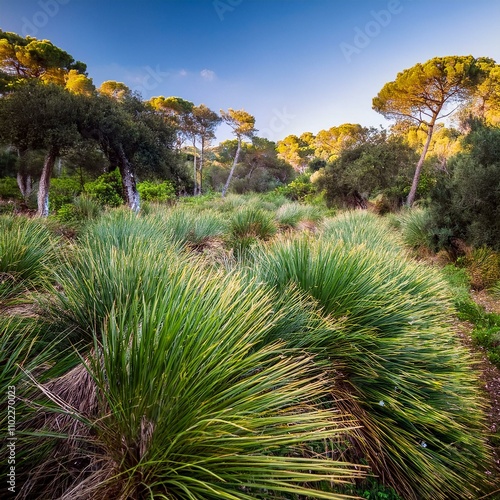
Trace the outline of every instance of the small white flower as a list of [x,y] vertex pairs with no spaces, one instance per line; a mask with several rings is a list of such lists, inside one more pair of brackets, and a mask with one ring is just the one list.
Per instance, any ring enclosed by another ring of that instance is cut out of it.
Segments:
[[420,446],[424,448],[425,448],[427,447],[427,443],[425,441],[421,441]]
[[382,400],[380,400],[378,404],[381,406],[385,406],[385,402]]

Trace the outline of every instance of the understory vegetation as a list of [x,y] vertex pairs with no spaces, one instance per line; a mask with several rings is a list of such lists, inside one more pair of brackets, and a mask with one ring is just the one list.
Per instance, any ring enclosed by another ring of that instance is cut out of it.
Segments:
[[[174,205],[149,202],[139,215],[122,207],[105,209],[89,198],[82,201],[81,210],[67,220],[57,216],[43,220],[7,215],[0,216],[1,379],[5,386],[16,385],[16,477],[18,498],[306,499],[311,498],[424,499],[495,498],[495,477],[492,453],[494,439],[486,433],[486,397],[482,394],[475,358],[455,335],[455,317],[475,323],[474,338],[488,347],[493,363],[498,345],[499,316],[481,310],[471,299],[468,290],[484,276],[483,287],[499,290],[492,258],[472,252],[455,265],[433,265],[420,259],[432,253],[433,231],[422,208],[385,218],[366,211],[333,211],[320,206],[300,204],[277,194],[191,197]],[[7,429],[6,408],[1,407],[2,426]]]

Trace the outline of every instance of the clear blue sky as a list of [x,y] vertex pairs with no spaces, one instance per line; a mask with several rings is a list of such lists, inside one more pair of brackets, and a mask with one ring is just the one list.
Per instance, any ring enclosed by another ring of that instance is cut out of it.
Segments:
[[[137,0],[0,0],[0,29],[47,39],[88,65],[88,73],[98,87],[105,80],[117,80],[140,92],[145,99],[158,95],[177,96],[214,109],[243,108],[255,116],[260,134],[274,140],[307,131],[314,132],[347,122],[376,126],[387,123],[382,116],[371,110],[371,101],[385,83],[394,79],[399,71],[436,56],[461,55],[488,56],[500,63],[500,1],[494,0]],[[227,129],[220,127],[219,140],[230,137]]]

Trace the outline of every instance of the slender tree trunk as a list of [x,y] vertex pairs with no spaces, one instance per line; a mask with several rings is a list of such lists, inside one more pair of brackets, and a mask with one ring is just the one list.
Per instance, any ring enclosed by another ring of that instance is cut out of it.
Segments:
[[48,151],[44,161],[43,169],[40,178],[37,199],[37,204],[38,208],[37,212],[37,216],[42,217],[48,216],[49,212],[49,196],[50,180],[56,159],[60,149],[56,147],[52,147]]
[[119,166],[122,179],[122,184],[125,200],[129,208],[134,212],[138,213],[140,209],[140,198],[137,190],[135,177],[133,167],[124,152],[122,147],[120,145],[118,153],[120,164]]
[[429,148],[432,136],[435,123],[435,117],[428,126],[427,139],[422,152],[419,160],[417,164],[411,188],[406,202],[407,206],[411,207],[415,200],[417,190],[422,168],[427,152]]
[[198,191],[197,174],[197,170],[196,151],[196,143],[194,138],[193,141],[193,164],[194,184],[194,189],[193,193],[195,197],[196,196]]
[[205,140],[203,135],[201,139],[201,143],[200,160],[198,169],[199,173],[199,177],[198,194],[200,195],[202,194],[203,174],[204,149],[205,145]]
[[236,166],[238,162],[241,149],[241,137],[238,137],[238,145],[236,153],[234,159],[233,164],[231,169],[227,180],[223,188],[222,193],[222,197],[224,198],[228,189]]

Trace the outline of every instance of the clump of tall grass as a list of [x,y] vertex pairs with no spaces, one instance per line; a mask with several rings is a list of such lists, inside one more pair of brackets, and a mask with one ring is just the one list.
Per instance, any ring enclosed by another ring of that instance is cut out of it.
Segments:
[[296,228],[301,221],[309,221],[315,223],[319,222],[323,216],[323,212],[317,207],[310,205],[302,205],[298,203],[291,203],[289,202],[282,205],[277,209],[275,216],[276,221],[281,227],[288,228]]
[[54,261],[55,252],[55,240],[48,229],[40,221],[14,216],[0,216],[0,301],[10,299],[28,289],[45,285],[47,280],[47,269],[50,263]]
[[341,241],[352,246],[361,244],[370,249],[378,248],[389,249],[398,252],[402,250],[402,243],[396,232],[391,229],[384,218],[372,213],[365,211],[344,211],[332,218],[326,219],[321,226],[320,231],[320,237],[329,241]]
[[65,204],[58,209],[56,215],[57,220],[63,223],[72,225],[73,226],[84,224],[88,221],[98,218],[102,213],[103,207],[92,198],[85,194],[82,194],[74,199],[73,203]]
[[242,208],[233,213],[229,221],[230,243],[237,257],[243,257],[252,245],[259,240],[266,240],[271,238],[278,230],[271,214],[263,210],[254,208],[250,206]]
[[499,282],[500,278],[500,253],[497,252],[485,246],[467,251],[466,256],[460,257],[457,261],[458,265],[465,268],[470,278],[471,283],[471,287],[477,290],[489,289]]
[[[210,272],[196,263],[182,261],[172,254],[161,267],[144,271],[156,277],[152,287],[140,287],[125,304],[117,297],[103,322],[100,333],[93,332],[93,350],[83,362],[89,377],[80,368],[78,376],[86,379],[87,389],[80,392],[82,398],[91,397],[92,411],[84,412],[84,401],[69,403],[60,394],[69,395],[59,383],[43,387],[57,409],[46,406],[46,415],[56,410],[58,419],[72,419],[78,436],[70,436],[66,456],[62,445],[57,448],[57,455],[36,467],[34,478],[24,491],[26,497],[33,493],[51,498],[56,494],[64,498],[134,498],[219,499],[282,498],[286,495],[301,495],[308,498],[340,499],[344,496],[333,492],[339,485],[348,484],[361,475],[359,468],[324,457],[309,458],[297,452],[311,443],[332,438],[345,439],[347,420],[354,426],[353,419],[333,410],[320,409],[319,402],[329,392],[323,369],[319,370],[311,356],[276,343],[262,346],[261,340],[279,319],[272,300],[255,285],[250,287],[237,276]],[[74,467],[74,441],[78,437],[81,447],[90,450],[79,471]],[[136,253],[111,258],[127,269],[134,268],[137,257]],[[95,274],[85,282],[81,274],[74,288],[96,288]],[[100,267],[100,271],[114,281],[122,280],[123,274]],[[320,491],[327,482],[332,492]],[[94,294],[80,291],[81,296]]]
[[401,233],[403,241],[407,247],[417,250],[433,251],[436,245],[435,237],[435,232],[433,228],[433,220],[429,210],[422,208],[413,208],[403,210],[394,216],[394,223],[399,229]]
[[[369,464],[385,483],[391,485],[405,498],[466,498],[477,493],[487,459],[487,449],[481,434],[484,419],[483,402],[477,392],[478,381],[471,369],[471,359],[465,348],[460,346],[447,320],[450,311],[445,282],[427,267],[410,262],[402,252],[397,253],[392,236],[384,243],[386,229],[382,224],[368,229],[365,215],[360,213],[358,222],[355,215],[346,216],[354,223],[350,232],[345,218],[339,219],[340,230],[329,225],[328,234],[334,240],[306,238],[279,239],[262,246],[255,257],[259,280],[275,288],[277,295],[282,295],[292,285],[309,294],[318,304],[318,313],[335,321],[330,333],[325,328],[289,338],[289,345],[317,353],[322,360],[332,362],[346,378],[332,387],[339,405],[357,417],[363,426],[355,443]],[[356,234],[358,226],[372,241],[360,245],[362,236]]]
[[170,231],[172,239],[193,249],[201,249],[212,241],[223,239],[227,233],[227,224],[222,215],[213,210],[196,211],[180,206],[165,216],[166,218],[164,222],[167,231]]

